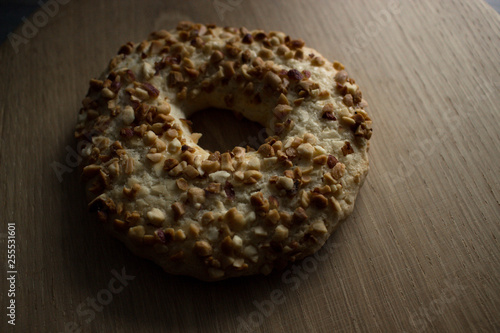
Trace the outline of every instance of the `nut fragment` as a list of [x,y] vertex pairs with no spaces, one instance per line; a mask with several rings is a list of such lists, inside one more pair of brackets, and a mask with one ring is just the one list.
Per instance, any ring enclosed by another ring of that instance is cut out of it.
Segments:
[[181,216],[185,214],[185,209],[182,203],[178,202],[174,202],[171,206],[172,209],[174,213],[174,217],[177,219],[181,217]]
[[225,171],[232,172],[236,171],[235,170],[233,166],[232,161],[231,155],[227,152],[221,155],[221,169]]
[[194,246],[194,250],[197,255],[203,257],[211,255],[213,251],[212,252],[212,247],[208,242],[203,240],[204,241],[197,241]]
[[277,118],[280,120],[284,120],[293,109],[291,106],[284,104],[279,104],[274,108],[273,112],[276,118]]
[[344,156],[348,155],[349,154],[354,153],[354,151],[349,141],[346,141],[344,145],[341,149]]
[[326,155],[320,155],[318,156],[314,158],[313,157],[313,162],[316,164],[323,165],[327,164],[327,161],[328,159]]
[[162,223],[165,219],[165,215],[161,210],[157,208],[153,208],[153,209],[149,211],[146,215],[151,223],[155,225],[156,226],[161,226]]
[[201,220],[202,224],[202,225],[206,225],[212,223],[215,219],[214,214],[210,211],[203,213]]
[[138,225],[133,227],[128,230],[128,236],[135,241],[140,242],[144,236],[145,234],[145,230],[143,226],[142,225]]
[[338,180],[339,179],[344,175],[345,169],[346,168],[344,164],[342,163],[337,163],[331,172],[332,175],[334,179]]
[[313,192],[311,195],[311,203],[315,205],[317,207],[321,209],[327,207],[328,202],[327,198],[323,195],[318,193]]
[[292,218],[294,223],[300,223],[306,220],[307,220],[308,217],[305,210],[301,207],[299,207],[295,209],[295,210]]
[[275,230],[274,237],[273,235],[273,240],[277,241],[281,241],[287,238],[289,233],[289,229],[286,227],[282,225],[278,225]]
[[311,226],[312,231],[313,231],[320,234],[326,234],[328,231],[326,227],[324,222],[322,221],[318,221],[314,223]]
[[311,159],[313,155],[314,151],[314,147],[309,143],[303,143],[305,144],[300,144],[297,149],[298,154],[303,158],[307,159]]
[[240,230],[245,226],[246,222],[243,215],[234,207],[230,209],[229,209],[224,216],[223,220],[231,229],[232,230],[236,231]]
[[188,191],[188,200],[193,203],[204,203],[205,201],[205,192],[203,189],[196,187],[190,187]]
[[189,187],[189,186],[188,182],[183,178],[180,178],[176,180],[176,184],[179,189],[183,191],[187,191]]

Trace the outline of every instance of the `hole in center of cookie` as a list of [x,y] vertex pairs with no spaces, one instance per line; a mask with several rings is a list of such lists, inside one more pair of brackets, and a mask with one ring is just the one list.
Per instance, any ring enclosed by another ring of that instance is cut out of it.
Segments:
[[214,108],[208,108],[195,113],[188,119],[192,121],[192,129],[193,133],[203,133],[198,143],[202,147],[211,151],[217,151],[224,152],[232,149],[237,146],[246,147],[247,145],[255,149],[265,142],[267,135],[265,128],[258,123],[249,120],[238,114],[234,114],[232,111]]

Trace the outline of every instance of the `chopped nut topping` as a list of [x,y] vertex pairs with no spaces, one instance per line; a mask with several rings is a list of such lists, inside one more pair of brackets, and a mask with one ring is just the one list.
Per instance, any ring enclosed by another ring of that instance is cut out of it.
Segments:
[[180,229],[175,232],[175,240],[178,241],[182,241],[186,239],[187,238],[183,230]]
[[229,209],[224,216],[223,220],[231,229],[236,231],[240,230],[245,226],[246,222],[243,216],[237,209],[233,207],[233,208]]
[[289,232],[288,228],[283,225],[278,225],[275,230],[274,237],[273,235],[273,240],[277,241],[281,241],[286,239],[288,237],[289,233]]
[[348,155],[349,154],[354,153],[354,151],[349,141],[346,141],[344,146],[341,149],[344,156]]
[[165,160],[163,169],[167,171],[169,171],[175,167],[179,164],[179,161],[175,159],[171,158],[166,160]]
[[203,214],[201,219],[202,225],[206,225],[211,223],[216,220],[215,219],[214,214],[212,212],[208,211]]
[[302,190],[299,195],[299,197],[300,203],[303,208],[307,208],[308,207],[310,203],[310,199],[309,192]]
[[180,178],[176,180],[176,184],[179,189],[183,191],[187,191],[189,187],[189,183],[183,178]]
[[193,179],[199,176],[200,175],[198,170],[191,165],[188,165],[184,170],[184,174],[188,177],[192,179]]
[[201,167],[203,171],[207,174],[213,173],[219,170],[220,168],[220,163],[217,161],[210,160],[206,159],[208,160],[203,161]]
[[302,143],[304,144],[300,144],[297,149],[298,154],[303,158],[307,159],[311,159],[314,153],[314,147],[309,143]]
[[325,105],[322,110],[322,118],[330,120],[336,120],[336,118],[334,115],[334,108],[333,104],[329,103]]
[[225,78],[230,78],[234,76],[235,72],[234,65],[234,61],[223,61],[221,65],[223,69],[223,73]]
[[337,158],[336,158],[332,155],[328,155],[327,164],[329,168],[333,168],[338,162]]
[[347,80],[348,79],[348,75],[346,71],[342,70],[338,72],[337,72],[334,78],[335,81],[340,84],[344,84]]
[[273,148],[268,144],[267,143],[263,144],[259,147],[258,152],[259,153],[265,158],[274,156],[274,152]]
[[273,59],[274,57],[274,56],[273,52],[269,49],[263,48],[258,52],[258,56],[262,58],[263,59]]
[[342,163],[337,163],[331,172],[333,178],[337,180],[341,178],[344,174],[346,166]]
[[325,64],[325,60],[323,58],[319,57],[314,57],[311,62],[312,65],[315,66],[323,66]]
[[175,218],[178,219],[183,215],[185,214],[185,209],[182,203],[178,202],[174,202],[171,206],[172,209],[174,213]]
[[318,193],[312,192],[311,195],[311,203],[315,205],[317,207],[321,209],[326,207],[328,203],[328,202],[327,198],[323,195]]
[[210,59],[210,62],[213,63],[217,63],[221,61],[224,57],[223,53],[217,50],[215,50]]
[[331,196],[329,200],[334,210],[334,211],[339,212],[341,211],[341,207],[339,202],[333,197],[332,198]]
[[242,181],[246,184],[254,184],[259,180],[262,178],[262,173],[258,171],[254,170],[248,170],[244,172],[244,181]]
[[268,71],[264,76],[263,80],[264,80],[265,83],[273,89],[275,90],[279,88],[282,82],[281,78],[276,74],[271,71]]
[[299,81],[303,79],[303,76],[301,72],[295,69],[292,69],[287,72],[288,79],[289,78],[291,80]]
[[128,230],[128,236],[132,239],[137,242],[141,242],[145,234],[145,230],[143,226],[142,225],[138,225],[133,227]]
[[151,210],[146,214],[151,223],[155,225],[156,226],[161,226],[163,221],[165,220],[165,215],[161,210],[157,208],[154,208]]
[[328,231],[326,227],[324,222],[322,221],[318,221],[314,223],[311,226],[312,231],[316,232],[320,234],[326,234]]
[[142,83],[141,87],[146,91],[150,98],[157,98],[159,95],[159,90],[151,84],[146,82],[144,83]]
[[294,186],[294,182],[293,179],[286,177],[279,177],[278,184],[279,185],[286,190],[292,190]]
[[157,163],[161,161],[162,159],[162,154],[160,153],[150,153],[146,155],[149,160],[154,163]]
[[206,241],[197,241],[194,246],[194,249],[195,253],[199,256],[205,257],[211,255],[213,251],[212,250],[212,246]]
[[230,153],[226,152],[221,155],[221,169],[225,171],[232,172],[236,171],[235,170],[232,163],[232,159]]
[[204,203],[205,201],[205,192],[203,189],[196,187],[190,187],[188,191],[188,200],[193,203]]
[[328,159],[326,155],[320,155],[318,156],[314,158],[313,157],[313,161],[315,164],[324,165],[327,163],[327,159]]
[[273,209],[269,211],[266,216],[266,220],[270,223],[274,225],[278,223],[281,217],[277,209]]
[[295,209],[294,213],[292,218],[294,223],[300,223],[306,220],[307,220],[308,217],[305,211],[302,207],[297,207],[299,208]]
[[288,115],[293,109],[291,106],[283,104],[279,104],[274,108],[273,112],[277,119],[282,120],[288,116]]
[[102,96],[108,99],[113,99],[116,95],[115,93],[108,88],[105,88],[101,90],[101,94],[104,95]]

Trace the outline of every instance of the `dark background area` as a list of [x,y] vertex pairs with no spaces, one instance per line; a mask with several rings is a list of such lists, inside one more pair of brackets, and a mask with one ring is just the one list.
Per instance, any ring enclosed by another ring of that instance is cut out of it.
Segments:
[[[22,22],[23,17],[29,17],[32,13],[40,8],[40,3],[44,3],[52,0],[0,0],[0,44],[7,40],[8,34],[14,31]],[[488,3],[498,12],[500,13],[500,0],[484,0]],[[71,0],[74,1],[78,0]]]

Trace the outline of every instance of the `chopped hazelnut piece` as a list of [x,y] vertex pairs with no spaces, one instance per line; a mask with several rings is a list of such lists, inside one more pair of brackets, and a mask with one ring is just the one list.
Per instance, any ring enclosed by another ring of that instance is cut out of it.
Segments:
[[141,242],[145,234],[145,230],[143,226],[142,225],[138,225],[133,227],[128,230],[128,236],[135,241],[140,242]]
[[211,223],[216,220],[215,219],[213,212],[209,211],[203,214],[201,219],[202,225],[206,225]]
[[302,207],[297,207],[299,208],[295,209],[294,213],[292,218],[294,223],[300,223],[306,220],[307,220],[308,217],[305,211]]
[[190,187],[188,191],[188,200],[193,203],[204,203],[205,201],[205,192],[203,189],[196,187]]
[[334,210],[334,211],[339,212],[341,211],[341,207],[339,202],[333,197],[332,198],[331,196],[329,200]]
[[335,81],[340,84],[344,84],[347,80],[348,79],[348,75],[346,71],[342,70],[338,72],[337,72],[334,78]]
[[326,155],[320,155],[318,156],[314,158],[313,157],[313,161],[315,164],[324,165],[327,163],[327,159],[328,159]]
[[224,57],[223,53],[217,50],[215,50],[210,59],[210,62],[213,63],[217,63],[221,61]]
[[165,160],[163,169],[167,171],[169,171],[175,167],[179,164],[179,161],[176,159],[170,158]]
[[175,218],[177,219],[181,217],[181,216],[185,214],[185,209],[182,203],[178,202],[174,202],[171,206],[172,209],[174,213]]
[[294,186],[294,180],[288,177],[279,177],[278,184],[283,188],[286,190],[292,190]]
[[317,207],[321,209],[326,207],[328,203],[328,202],[327,198],[323,195],[318,193],[313,192],[311,195],[311,203],[315,205]]
[[176,180],[176,184],[179,189],[183,191],[187,191],[189,187],[189,186],[188,182],[183,178],[180,178]]
[[314,223],[311,226],[312,231],[316,232],[320,234],[326,234],[328,231],[326,227],[324,222],[322,221],[318,221]]
[[270,157],[274,156],[274,151],[272,147],[269,144],[265,143],[266,144],[262,144],[259,148],[258,151],[262,156],[266,158],[266,157]]
[[325,64],[325,60],[323,58],[319,57],[314,57],[311,62],[312,65],[315,66],[323,66]]
[[230,153],[226,152],[221,155],[221,169],[225,171],[232,172],[234,172],[234,168],[232,163],[232,159]]
[[234,231],[240,230],[245,226],[246,222],[243,216],[237,209],[233,207],[233,208],[229,209],[224,216],[223,220],[231,229],[232,230],[236,230]]
[[302,190],[299,195],[299,197],[300,203],[303,208],[307,208],[308,207],[310,203],[310,199],[309,192]]
[[149,153],[151,154],[147,154],[147,157],[151,162],[156,163],[160,162],[162,159],[162,154],[160,153]]
[[210,183],[205,189],[206,192],[216,194],[216,193],[220,193],[221,189],[221,184],[219,183]]
[[180,229],[175,232],[174,240],[175,239],[177,241],[182,241],[186,239],[187,238],[183,230]]
[[354,153],[354,151],[349,141],[346,141],[344,145],[341,150],[342,150],[343,155],[345,156],[349,154]]
[[303,158],[307,159],[311,159],[313,155],[314,151],[314,147],[309,143],[302,143],[304,144],[300,144],[297,149],[298,154]]
[[165,220],[165,215],[161,210],[157,208],[153,208],[153,209],[149,211],[146,215],[150,221],[150,222],[156,226],[161,226],[163,221]]
[[197,241],[194,246],[194,250],[197,255],[203,257],[211,255],[213,251],[212,248],[212,247],[208,242],[203,240],[204,241]]
[[264,80],[265,83],[273,89],[275,90],[279,88],[282,82],[281,78],[276,74],[271,71],[268,71],[264,76],[263,80]]
[[274,225],[278,223],[280,219],[280,215],[277,209],[271,209],[266,216],[266,220],[272,224]]
[[248,170],[244,172],[244,178],[243,182],[246,184],[255,184],[256,182],[262,178],[262,173],[258,171],[254,170]]
[[337,163],[331,172],[333,178],[337,180],[341,178],[344,174],[346,166],[342,163]]
[[273,240],[277,241],[281,241],[287,238],[289,234],[289,229],[286,227],[282,225],[278,225],[275,230],[274,237],[273,235]]
[[284,104],[279,104],[274,108],[273,112],[276,118],[280,120],[284,120],[293,109],[291,106]]
[[184,169],[183,173],[189,178],[193,179],[199,176],[199,171],[191,165],[189,165]]

